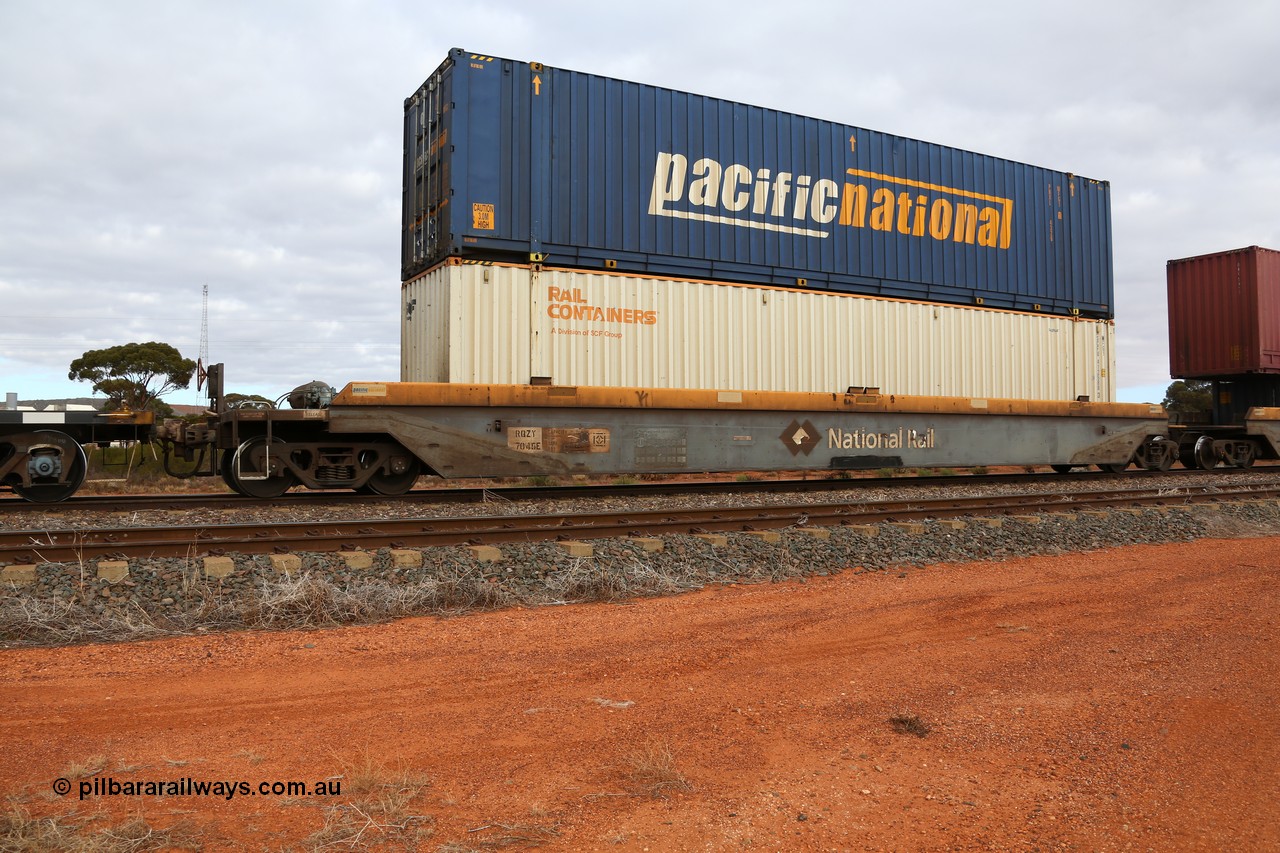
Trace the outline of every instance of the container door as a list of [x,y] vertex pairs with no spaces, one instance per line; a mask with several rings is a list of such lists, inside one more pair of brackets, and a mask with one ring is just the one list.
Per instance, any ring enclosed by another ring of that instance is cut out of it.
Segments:
[[529,336],[527,370],[525,376],[519,379],[520,382],[532,382],[534,377],[550,377],[552,382],[565,382],[564,378],[555,376],[552,363],[552,343],[547,311],[548,303],[540,266],[532,265],[528,270],[527,300],[530,320],[527,331]]
[[1256,247],[1253,259],[1257,281],[1257,312],[1259,343],[1259,356],[1258,367],[1261,372],[1280,375],[1280,252]]
[[1117,398],[1115,383],[1115,367],[1114,326],[1109,322],[1100,322],[1092,324],[1096,327],[1095,336],[1096,340],[1098,373],[1098,390],[1093,399],[1100,402],[1114,402]]
[[450,109],[455,73],[454,61],[451,56],[405,104],[404,125],[404,154],[402,200],[402,281],[424,270],[442,254],[440,242],[449,232],[449,175],[452,150],[457,142],[451,133],[452,113]]

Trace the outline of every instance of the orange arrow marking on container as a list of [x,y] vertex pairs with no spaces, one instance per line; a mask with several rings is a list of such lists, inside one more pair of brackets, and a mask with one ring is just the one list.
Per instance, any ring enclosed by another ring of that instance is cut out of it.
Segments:
[[540,95],[540,89],[542,82],[539,76],[535,75],[532,79],[533,85],[534,85],[535,95]]

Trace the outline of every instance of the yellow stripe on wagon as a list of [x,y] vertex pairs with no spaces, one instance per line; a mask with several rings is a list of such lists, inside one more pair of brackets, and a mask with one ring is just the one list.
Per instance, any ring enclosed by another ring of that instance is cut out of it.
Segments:
[[539,385],[476,385],[456,383],[364,383],[351,383],[334,397],[331,407],[356,406],[419,407],[495,407],[720,410],[842,412],[1103,417],[1147,419],[1166,417],[1163,407],[1149,404],[911,396],[865,392],[871,389],[851,389],[851,393],[773,392]]

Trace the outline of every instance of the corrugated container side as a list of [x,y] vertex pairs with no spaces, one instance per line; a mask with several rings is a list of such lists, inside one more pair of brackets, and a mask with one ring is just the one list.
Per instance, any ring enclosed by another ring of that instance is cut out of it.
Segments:
[[406,100],[402,278],[409,279],[450,256],[528,260],[532,254],[560,267],[615,268],[647,275],[770,284],[934,301],[1101,317],[1113,317],[1110,188],[1105,182],[899,136],[652,86],[455,50],[416,94]]
[[[402,380],[487,384],[522,384],[543,376],[560,385],[840,392],[851,386],[878,386],[884,393],[1059,400],[1087,396],[1098,403],[1114,401],[1114,336],[1111,322],[837,294],[586,271],[500,265],[446,264],[404,284]],[[431,345],[437,336],[448,345]]]
[[449,314],[452,302],[450,298],[448,277],[427,275],[409,284],[402,284],[401,338],[401,376],[414,375],[424,382],[448,382],[449,350]]
[[1249,248],[1168,261],[1167,274],[1171,376],[1178,378],[1201,378],[1259,373],[1280,373],[1280,252],[1255,246]]

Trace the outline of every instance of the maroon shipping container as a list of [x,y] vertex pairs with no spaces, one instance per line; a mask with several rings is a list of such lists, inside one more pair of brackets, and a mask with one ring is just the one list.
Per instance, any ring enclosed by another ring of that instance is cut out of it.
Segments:
[[1185,379],[1218,377],[1251,374],[1280,374],[1280,251],[1254,246],[1237,250],[1168,261],[1167,270],[1171,377]]

